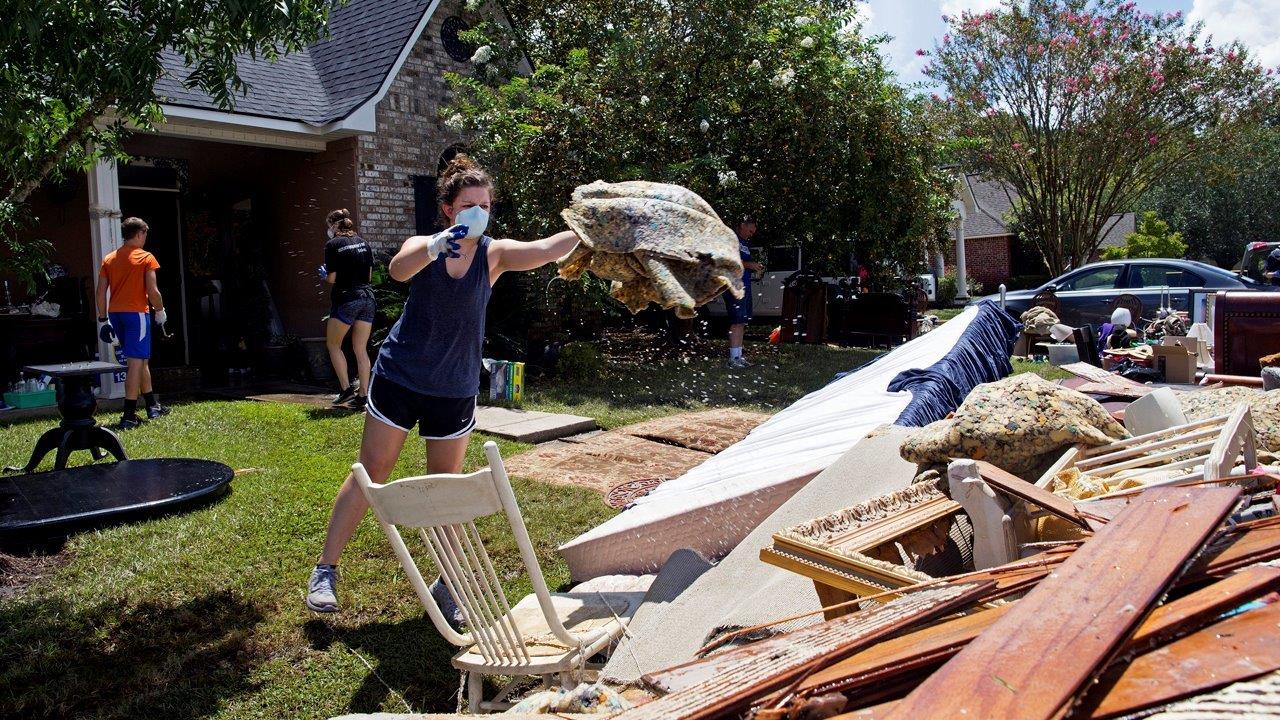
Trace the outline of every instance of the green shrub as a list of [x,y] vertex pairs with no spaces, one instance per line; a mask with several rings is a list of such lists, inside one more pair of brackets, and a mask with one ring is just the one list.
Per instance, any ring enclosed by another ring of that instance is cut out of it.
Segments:
[[596,377],[602,373],[604,366],[604,360],[601,353],[593,343],[583,341],[567,342],[561,349],[556,364],[557,373],[564,378],[572,380],[584,380]]
[[[952,305],[957,293],[955,272],[948,272],[938,284],[936,295],[938,305],[944,307]],[[973,278],[969,276],[967,290],[971,298],[978,297],[983,294],[983,285]]]

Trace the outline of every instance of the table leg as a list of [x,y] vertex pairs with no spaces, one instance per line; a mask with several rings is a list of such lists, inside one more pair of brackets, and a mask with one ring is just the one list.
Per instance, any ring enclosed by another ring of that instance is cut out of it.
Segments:
[[70,432],[65,432],[58,444],[55,459],[54,470],[64,470],[71,451],[75,448],[74,437],[74,433]]
[[123,461],[128,459],[119,437],[113,431],[101,426],[96,426],[91,432],[91,445],[98,457],[102,457],[97,448],[101,448],[111,454],[118,461]]
[[38,467],[49,452],[57,449],[64,433],[62,428],[58,427],[45,431],[37,441],[29,460],[25,467],[20,469],[26,473],[31,473]]

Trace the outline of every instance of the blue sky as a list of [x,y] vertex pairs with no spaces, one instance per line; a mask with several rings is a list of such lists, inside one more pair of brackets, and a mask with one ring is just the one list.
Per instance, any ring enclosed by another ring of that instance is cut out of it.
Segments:
[[[881,48],[901,82],[909,83],[926,80],[919,71],[927,59],[914,55],[917,48],[931,48],[946,31],[941,15],[957,15],[963,10],[984,11],[998,6],[1001,0],[866,0],[861,12],[867,19],[866,27],[870,34],[887,34],[894,38]],[[1268,66],[1280,66],[1280,0],[1137,0],[1138,8],[1148,12],[1171,12],[1181,10],[1189,19],[1205,21],[1205,31],[1218,39],[1238,39],[1253,50],[1256,58]]]

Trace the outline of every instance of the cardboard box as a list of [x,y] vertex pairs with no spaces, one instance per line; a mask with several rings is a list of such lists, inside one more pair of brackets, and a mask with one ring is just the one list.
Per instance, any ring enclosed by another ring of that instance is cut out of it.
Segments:
[[1154,347],[1156,369],[1162,372],[1167,383],[1182,384],[1193,384],[1196,378],[1199,341],[1193,338],[1166,336],[1161,340],[1161,344]]

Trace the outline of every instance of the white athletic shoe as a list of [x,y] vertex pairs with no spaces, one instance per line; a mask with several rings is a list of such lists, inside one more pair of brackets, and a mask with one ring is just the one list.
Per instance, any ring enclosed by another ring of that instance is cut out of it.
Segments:
[[314,612],[331,613],[339,610],[336,594],[336,587],[338,580],[338,571],[336,566],[322,565],[317,565],[310,576],[306,601],[307,607]]
[[731,369],[740,369],[752,367],[754,365],[742,357],[741,357],[729,359],[728,366]]

